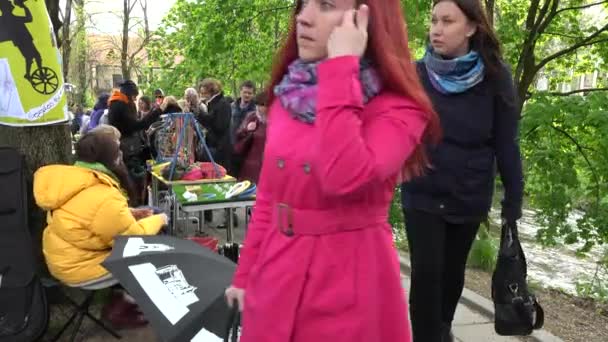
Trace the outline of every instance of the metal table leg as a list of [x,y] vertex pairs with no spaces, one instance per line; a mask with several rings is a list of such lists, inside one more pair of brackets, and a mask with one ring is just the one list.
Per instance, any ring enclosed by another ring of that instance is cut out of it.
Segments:
[[172,187],[170,187],[169,192],[170,196],[170,200],[172,204],[173,209],[172,218],[171,233],[170,235],[174,236],[176,231],[177,231],[177,227],[179,216],[179,203],[177,200],[176,194],[173,191]]
[[198,232],[200,236],[203,232],[204,222],[205,218],[204,217],[205,211],[203,210],[199,211],[198,212],[198,220],[199,218],[198,231]]
[[232,209],[231,208],[227,208],[226,211],[228,217],[227,234],[227,241],[228,243],[232,243],[233,241],[233,236],[234,222],[233,218]]
[[245,207],[245,222],[244,231],[247,232],[248,227],[250,220],[250,215],[252,207]]
[[152,179],[152,185],[151,183],[152,189],[152,205],[156,207],[160,206],[159,205],[158,194],[158,179],[152,175],[151,177]]

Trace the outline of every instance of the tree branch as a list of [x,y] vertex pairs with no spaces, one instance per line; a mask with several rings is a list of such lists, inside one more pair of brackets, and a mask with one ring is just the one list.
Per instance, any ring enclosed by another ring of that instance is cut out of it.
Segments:
[[541,127],[539,126],[541,125],[537,125],[531,129],[525,134],[523,135],[523,139],[527,139],[528,137],[529,136]]
[[553,0],[551,8],[548,15],[545,18],[539,25],[536,34],[537,32],[537,38],[544,33],[544,32],[551,23],[556,16],[557,15],[557,11],[559,4],[559,0]]
[[608,30],[608,23],[601,28],[595,32],[579,42],[567,48],[557,52],[547,57],[540,61],[536,67],[536,70],[540,70],[549,62],[562,56],[570,53],[584,46],[587,46],[608,41],[608,39],[593,40],[597,37],[602,33]]
[[595,92],[602,91],[608,91],[608,88],[587,88],[585,89],[580,89],[572,91],[566,92],[549,92],[546,94],[553,96],[568,96],[579,93]]
[[130,3],[131,0],[129,0],[129,4],[128,7],[129,5],[128,14],[130,15],[132,11],[137,3],[137,1],[133,0],[133,3]]
[[583,39],[586,37],[575,36],[562,33],[552,32],[545,32],[542,34],[557,36],[572,39],[576,39],[581,40],[579,39]]
[[564,8],[558,10],[557,13],[560,13],[565,11],[574,10],[578,10],[592,7],[607,3],[608,3],[608,0],[605,0],[585,5],[575,6]]
[[140,4],[143,12],[144,32],[144,36],[142,41],[138,48],[130,55],[130,60],[133,60],[137,54],[143,50],[148,44],[150,40],[151,35],[150,35],[148,15],[147,14],[147,0],[140,0]]
[[540,0],[532,0],[528,11],[528,15],[526,21],[526,29],[530,29],[534,26],[537,12],[538,10]]
[[577,149],[584,159],[590,170],[592,174],[596,187],[595,186],[596,198],[596,205],[599,205],[600,201],[600,192],[599,194],[600,183],[599,178],[585,151],[584,152],[585,148],[571,135],[563,129],[559,128],[552,124],[551,127],[562,134],[575,144]]

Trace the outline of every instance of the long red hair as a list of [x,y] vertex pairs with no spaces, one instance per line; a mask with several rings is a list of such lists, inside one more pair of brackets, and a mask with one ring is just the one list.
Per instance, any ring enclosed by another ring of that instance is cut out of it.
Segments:
[[[423,135],[423,142],[435,144],[440,140],[441,132],[439,119],[420,81],[409,50],[407,29],[400,5],[399,0],[357,0],[357,5],[366,4],[370,11],[370,19],[368,29],[368,42],[366,57],[370,59],[382,78],[385,89],[413,99],[419,106],[428,120],[428,124]],[[270,85],[268,89],[269,103],[272,103],[275,97],[273,90],[281,81],[291,63],[298,58],[296,23],[296,17],[301,8],[301,1],[297,1],[291,20],[289,32],[285,42],[275,58]],[[407,180],[423,174],[426,168],[430,165],[424,145],[419,145],[405,163],[400,176],[400,180]]]

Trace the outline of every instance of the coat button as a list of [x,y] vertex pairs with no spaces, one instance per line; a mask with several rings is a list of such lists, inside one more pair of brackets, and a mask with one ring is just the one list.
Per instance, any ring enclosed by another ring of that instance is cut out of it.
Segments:
[[303,165],[303,169],[306,174],[309,174],[311,170],[310,164],[306,163]]
[[279,169],[283,169],[285,167],[285,163],[284,159],[279,158],[277,161],[277,166]]

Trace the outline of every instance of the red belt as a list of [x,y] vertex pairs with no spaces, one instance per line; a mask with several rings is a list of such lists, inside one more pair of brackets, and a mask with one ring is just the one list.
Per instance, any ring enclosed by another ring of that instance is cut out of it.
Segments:
[[325,210],[311,209],[300,209],[294,208],[284,203],[280,203],[275,206],[274,222],[279,230],[284,234],[289,237],[297,235],[323,235],[369,228],[370,226],[386,224],[388,221],[388,214],[383,210],[379,210],[375,207],[369,209],[362,207],[338,208]]

